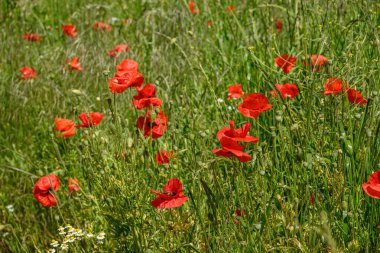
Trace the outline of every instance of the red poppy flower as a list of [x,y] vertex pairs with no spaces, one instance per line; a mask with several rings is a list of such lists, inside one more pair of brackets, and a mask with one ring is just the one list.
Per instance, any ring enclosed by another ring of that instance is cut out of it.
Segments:
[[74,121],[67,119],[59,118],[55,118],[56,130],[63,133],[64,138],[67,138],[75,135],[75,125]]
[[233,222],[236,224],[240,224],[241,223],[240,219],[243,218],[244,218],[248,215],[247,214],[246,210],[236,209],[235,211],[235,215],[237,219]]
[[353,104],[365,104],[369,101],[363,97],[357,90],[349,88],[347,88],[347,93],[349,102]]
[[65,24],[67,25],[62,25],[62,30],[65,34],[65,35],[73,38],[76,37],[77,31],[74,25],[70,24]]
[[33,68],[27,67],[26,66],[21,69],[20,70],[21,75],[22,73],[21,79],[23,80],[32,79],[37,77],[37,73],[36,72]]
[[152,120],[151,115],[152,110],[148,110],[144,118],[144,116],[139,117],[136,123],[137,128],[143,130],[144,132],[144,137],[149,137],[150,135],[154,139],[160,138],[166,130],[168,121],[167,117],[162,110],[157,113],[154,120]]
[[112,58],[116,56],[116,54],[118,54],[124,51],[127,52],[129,51],[129,46],[126,44],[118,44],[120,45],[116,45],[114,49],[108,52],[108,55]]
[[244,98],[242,103],[238,105],[238,110],[245,116],[251,118],[257,118],[261,112],[263,112],[272,108],[274,106],[270,104],[268,104],[268,100],[266,96],[262,94],[258,93],[251,93],[253,94],[249,94]]
[[231,13],[235,10],[235,6],[228,6],[226,9],[227,12]]
[[82,68],[79,63],[79,58],[77,57],[75,57],[71,59],[70,62],[67,60],[64,61],[66,62],[64,63],[69,64],[70,68],[74,70],[78,70],[81,71],[82,69]]
[[190,1],[189,3],[188,1],[188,8],[190,12],[194,15],[198,13],[200,11],[196,10],[196,3],[194,1]]
[[134,61],[129,59],[128,59],[121,61],[120,65],[117,65],[116,67],[119,72],[127,72],[131,71],[138,72],[139,67],[137,62]]
[[[275,86],[282,96],[283,99],[285,99],[289,98],[290,100],[294,98],[299,92],[299,91],[296,85],[292,84],[286,84],[280,85],[282,84],[276,84]],[[273,97],[277,98],[277,93],[274,91],[270,91],[270,93]]]
[[178,179],[174,178],[170,179],[163,189],[164,193],[161,193],[157,191],[152,189],[151,191],[157,195],[159,196],[155,199],[155,200],[151,202],[151,205],[156,208],[175,208],[180,206],[188,200],[188,197],[183,195],[183,191],[182,184]]
[[336,95],[343,91],[343,85],[341,80],[336,78],[328,78],[324,83],[324,90],[323,94],[326,95],[332,94]]
[[275,24],[278,34],[279,33],[282,31],[283,23],[277,19],[275,17],[273,20]]
[[311,60],[311,66],[313,70],[319,71],[320,67],[325,66],[323,65],[327,65],[328,61],[328,60],[325,56],[321,55],[312,55]]
[[233,156],[237,157],[241,162],[246,162],[250,160],[251,156],[243,152],[245,146],[239,144],[238,142],[254,143],[258,142],[258,138],[253,136],[247,135],[251,127],[250,123],[245,124],[241,128],[234,130],[234,121],[230,120],[230,127],[224,127],[217,133],[217,137],[221,144],[222,148],[212,150],[218,156],[230,157]]
[[108,32],[112,31],[111,30],[111,28],[110,24],[105,23],[98,21],[94,24],[94,26],[93,27],[95,31],[104,30]]
[[289,56],[286,54],[280,56],[276,58],[275,57],[275,61],[278,67],[282,69],[285,74],[288,74],[292,69],[294,67],[297,60],[297,58],[295,57]]
[[155,157],[158,164],[161,165],[169,163],[169,160],[173,157],[173,153],[172,151],[168,152],[168,151],[161,150],[156,153],[156,157]]
[[132,97],[135,99],[132,103],[138,110],[145,108],[157,107],[161,106],[162,102],[160,99],[156,98],[155,93],[155,86],[152,84],[147,84],[142,88],[136,87],[136,89],[138,93],[139,94]]
[[[116,73],[116,77],[113,78],[108,81],[110,91],[114,93],[120,93],[124,92],[127,88],[132,87],[139,87],[143,84],[144,80],[144,77],[140,73],[133,71],[130,71],[126,72],[118,72]],[[118,76],[118,75],[122,75],[123,76]]]
[[38,180],[34,186],[34,198],[44,206],[47,207],[51,207],[56,205],[57,204],[57,200],[55,196],[51,193],[51,191],[55,192],[59,190],[60,186],[60,184],[58,176],[54,174],[49,174],[51,175],[44,176],[38,179]]
[[23,40],[32,41],[38,41],[42,40],[42,37],[38,36],[40,35],[34,34],[25,33],[23,36]]
[[366,194],[371,197],[376,199],[380,199],[380,170],[379,170],[370,175],[369,182],[367,182],[362,184],[362,187]]
[[236,85],[232,85],[228,87],[229,97],[228,95],[227,100],[230,100],[231,98],[236,99],[238,99],[242,97],[244,93],[242,90],[242,85],[240,84],[234,84]]
[[80,191],[79,186],[79,181],[77,179],[73,178],[69,178],[68,181],[69,188],[69,192],[72,193],[73,191],[78,192]]
[[88,113],[90,112],[84,112],[79,115],[79,119],[81,120],[83,124],[77,125],[75,126],[78,127],[87,128],[92,126],[96,126],[102,121],[103,115],[103,114],[98,112],[94,112]]

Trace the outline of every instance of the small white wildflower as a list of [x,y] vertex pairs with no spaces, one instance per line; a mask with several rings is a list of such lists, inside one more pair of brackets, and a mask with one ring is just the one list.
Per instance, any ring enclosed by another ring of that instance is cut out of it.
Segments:
[[54,248],[59,246],[59,242],[55,240],[51,240],[53,241],[49,244],[53,247],[54,247]]
[[69,224],[66,225],[68,226],[64,227],[69,230],[72,229],[72,226]]
[[[65,237],[62,243],[63,244],[65,244],[69,242],[70,238],[69,237]],[[61,246],[62,246],[62,245],[61,244]]]
[[9,212],[14,212],[14,208],[12,204],[8,205],[5,207],[7,208]]
[[119,21],[119,18],[115,17],[112,17],[110,21],[111,21],[111,24],[113,24]]
[[51,253],[55,253],[56,252],[55,249],[50,249],[46,252]]
[[87,238],[92,238],[94,235],[91,233],[87,233],[86,237],[87,235]]
[[218,98],[217,101],[219,103],[223,103],[224,101],[222,98]]
[[233,110],[232,106],[228,106],[227,108],[229,111]]
[[69,242],[74,242],[75,240],[75,236],[74,238],[73,236],[69,238]]
[[68,245],[66,244],[61,244],[61,249],[64,250],[68,249]]
[[103,240],[104,238],[104,236],[102,236],[98,235],[97,238],[99,240]]

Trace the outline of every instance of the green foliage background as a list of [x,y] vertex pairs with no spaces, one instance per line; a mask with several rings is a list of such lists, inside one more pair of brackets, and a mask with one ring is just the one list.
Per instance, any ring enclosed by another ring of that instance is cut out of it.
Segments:
[[[380,5],[375,1],[247,1],[196,1],[200,12],[194,16],[187,10],[187,1],[113,1],[3,0],[0,5],[0,176],[0,252],[42,252],[48,249],[51,240],[59,238],[57,230],[60,225],[70,224],[93,232],[106,231],[105,245],[98,245],[85,241],[74,244],[72,252],[328,252],[375,252],[379,250],[379,230],[373,228],[380,224],[380,202],[365,195],[360,186],[380,165],[379,131],[380,127],[379,85]],[[108,90],[107,80],[114,74],[116,65],[126,58],[136,60],[147,83],[154,83],[157,87],[157,96],[163,100],[163,109],[170,119],[167,131],[159,140],[145,139],[135,126],[136,119],[145,112],[135,110],[131,103],[134,91],[129,90],[115,97]],[[294,83],[300,88],[300,95],[292,101],[269,99],[274,108],[260,115],[258,120],[247,119],[236,110],[237,101],[227,101],[227,86],[241,82],[246,93],[259,92],[268,95],[276,83]],[[246,151],[253,156],[252,161],[242,164],[237,160],[217,157],[210,150],[220,147],[215,133],[234,119],[238,126],[247,122],[252,122],[251,134],[261,139],[257,144],[247,146]],[[76,137],[64,140],[54,137],[54,117],[74,119],[84,111],[99,111],[106,115],[97,128],[77,131]],[[155,197],[149,189],[161,190],[169,178],[178,177],[184,183],[184,194],[190,198],[182,207],[174,210],[156,210],[149,204]],[[39,177],[52,173],[59,175],[62,187],[58,192],[59,206],[48,209],[43,207],[32,197],[33,186]],[[369,99],[367,106],[352,106],[344,95],[323,97],[323,82],[330,77],[337,77],[347,81]],[[328,67],[319,72],[312,72],[302,67],[302,61],[312,54],[324,54],[330,61]],[[298,56],[297,66],[286,76],[275,66],[274,58],[281,54]],[[158,149],[173,150],[176,156],[169,165],[159,167],[154,160]],[[130,51],[110,60],[106,52],[121,43],[128,43]],[[19,70],[25,66],[33,67],[38,73],[37,80],[21,81]],[[67,71],[63,60],[78,56],[84,72]],[[81,193],[74,196],[68,194],[67,179],[75,176],[81,183]],[[60,26],[66,22],[77,26],[78,36],[74,39],[64,37]],[[111,33],[93,31],[92,26],[97,20],[112,23]],[[35,32],[44,37],[42,41],[33,43],[22,41],[24,32]],[[234,211],[239,208],[248,213],[236,225]],[[272,17],[283,20],[283,31],[277,34]],[[117,122],[112,122],[111,109],[116,110]],[[225,12],[228,5],[236,6],[233,13]],[[315,205],[310,205],[310,193],[315,196]],[[10,204],[14,206],[13,214],[4,207]],[[123,25],[126,18],[130,21],[128,26]]]

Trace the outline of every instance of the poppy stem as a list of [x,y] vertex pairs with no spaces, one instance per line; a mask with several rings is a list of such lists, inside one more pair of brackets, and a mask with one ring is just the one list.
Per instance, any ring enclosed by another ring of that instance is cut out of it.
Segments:
[[117,111],[116,106],[116,93],[114,93],[114,99],[113,100],[114,104],[113,102],[114,112],[114,123],[116,124]]

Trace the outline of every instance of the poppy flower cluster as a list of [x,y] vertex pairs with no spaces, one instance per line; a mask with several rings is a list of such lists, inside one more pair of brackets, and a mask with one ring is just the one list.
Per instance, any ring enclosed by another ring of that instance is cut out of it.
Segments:
[[[140,110],[148,108],[148,110],[145,115],[138,118],[136,123],[136,127],[144,132],[144,137],[151,137],[154,139],[160,138],[166,130],[168,121],[168,118],[160,108],[162,101],[156,97],[154,84],[147,84],[141,87],[144,82],[144,78],[142,74],[138,72],[139,68],[138,63],[130,59],[126,59],[116,66],[117,71],[114,77],[109,80],[108,81],[109,88],[112,93],[123,93],[127,88],[135,87],[137,94],[133,98],[132,104],[134,105],[136,109]],[[153,110],[154,106],[158,108],[157,110]]]
[[79,115],[79,118],[82,123],[82,124],[75,125],[75,122],[71,120],[63,118],[55,118],[55,122],[56,126],[55,130],[61,133],[65,139],[66,138],[71,137],[75,135],[76,129],[77,128],[88,128],[93,126],[97,126],[102,120],[103,118],[103,114],[98,112],[84,112]]
[[[286,53],[275,58],[275,61],[278,67],[286,74],[290,73],[290,72],[294,67],[295,66],[297,61],[297,57],[287,55]],[[313,54],[311,57],[310,61],[306,60],[303,61],[303,65],[306,67],[310,66],[313,71],[319,71],[322,67],[327,65],[328,64],[328,60],[325,56],[321,55]]]
[[[132,104],[136,109],[140,110],[148,108],[147,112],[142,116],[137,119],[136,126],[144,132],[144,137],[160,138],[165,132],[167,127],[168,119],[161,109],[162,101],[156,97],[156,87],[150,83],[143,86],[144,82],[144,76],[138,72],[139,68],[138,63],[130,59],[126,59],[116,66],[117,71],[114,77],[107,81],[109,89],[112,93],[123,93],[127,88],[135,87],[137,94],[133,96]],[[77,124],[72,120],[64,118],[55,118],[55,130],[64,138],[75,136],[77,128],[87,128],[96,126],[103,120],[103,114],[98,112],[85,112],[78,115],[82,124]],[[189,198],[183,194],[182,183],[177,179],[170,179],[164,188],[164,193],[153,190],[151,191],[159,196],[150,204],[157,208],[173,208],[181,206]],[[34,196],[44,207],[51,207],[57,205],[57,199],[55,194],[60,188],[59,176],[52,174],[40,178],[34,186]],[[168,163],[173,156],[173,151],[159,150],[156,155],[157,164],[162,165]],[[69,37],[75,38],[77,34],[76,26],[69,24],[63,24],[62,29],[63,33]],[[107,54],[112,58],[122,52],[128,52],[129,48],[127,44],[119,44]],[[20,70],[23,80],[35,78],[37,75],[33,68],[25,67]],[[68,188],[70,193],[79,192],[79,181],[73,177],[68,180]],[[73,70],[82,70],[78,57],[73,58],[64,62]],[[111,31],[110,25],[100,22],[95,22],[93,29],[100,30]],[[24,34],[23,39],[31,41],[37,41],[43,39],[35,34]]]
[[328,78],[324,83],[324,90],[323,94],[326,95],[330,95],[332,94],[336,96],[337,95],[345,91],[347,95],[348,101],[352,104],[357,104],[361,105],[365,104],[369,101],[363,97],[360,92],[354,89],[350,88],[349,87],[347,82],[343,82],[345,83],[343,84],[342,80],[338,79],[339,78],[331,77],[333,78]]
[[[43,176],[40,178],[38,180],[35,184],[33,190],[33,195],[36,200],[44,206],[47,207],[51,207],[56,206],[57,202],[57,198],[55,194],[60,188],[60,183],[59,178],[57,175],[53,174],[48,174],[50,175]],[[79,182],[77,179],[73,178],[69,178],[68,183],[69,181],[69,187],[68,185],[69,191],[70,193],[74,191],[78,192],[79,191],[80,191],[79,187]]]

